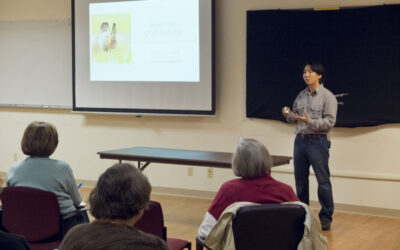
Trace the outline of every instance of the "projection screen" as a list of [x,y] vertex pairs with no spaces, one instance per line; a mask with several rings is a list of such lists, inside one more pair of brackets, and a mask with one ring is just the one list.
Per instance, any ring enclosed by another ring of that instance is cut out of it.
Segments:
[[109,112],[143,114],[215,115],[214,50],[214,0],[152,0],[116,1],[72,0],[73,93],[73,110],[87,112]]

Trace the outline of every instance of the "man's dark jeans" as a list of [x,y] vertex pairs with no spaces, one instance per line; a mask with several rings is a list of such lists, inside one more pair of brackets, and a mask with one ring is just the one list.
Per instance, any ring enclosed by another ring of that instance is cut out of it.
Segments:
[[318,183],[318,195],[319,201],[322,207],[319,214],[320,221],[332,221],[332,215],[334,210],[334,206],[332,192],[332,188],[330,180],[330,173],[328,164],[330,143],[326,136],[316,137],[315,138],[306,136],[302,137],[300,134],[296,136],[294,146],[294,168],[297,194],[298,198],[304,203],[309,204],[309,171],[310,165],[312,166]]

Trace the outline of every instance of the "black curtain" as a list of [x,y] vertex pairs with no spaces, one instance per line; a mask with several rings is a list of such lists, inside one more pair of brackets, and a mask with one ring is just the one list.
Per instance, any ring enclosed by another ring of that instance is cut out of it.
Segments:
[[386,5],[382,6],[343,9],[328,11],[300,10],[263,10],[247,12],[247,70],[246,111],[247,117],[284,120],[281,114],[281,107],[286,106],[291,107],[298,93],[307,86],[302,79],[302,74],[305,62],[312,60],[320,61],[326,67],[327,77],[324,86],[333,92],[337,97],[339,105],[336,126],[343,127],[372,126],[387,123],[395,123],[400,122],[400,5]]

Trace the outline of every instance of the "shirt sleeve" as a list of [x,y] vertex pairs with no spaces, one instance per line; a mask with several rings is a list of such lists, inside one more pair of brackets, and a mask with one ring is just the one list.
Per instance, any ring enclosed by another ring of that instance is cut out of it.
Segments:
[[297,111],[298,109],[298,104],[300,97],[302,93],[301,91],[296,98],[293,104],[292,110],[286,118],[286,121],[289,123],[296,123],[297,121],[297,119],[295,117],[295,112],[299,112]]
[[82,198],[80,193],[78,190],[72,170],[68,164],[65,178],[66,184],[66,188],[67,188],[66,192],[71,198],[73,202],[73,204],[76,208],[82,201]]
[[210,232],[212,228],[216,225],[217,221],[209,212],[206,212],[206,213],[202,222],[198,230],[198,235],[201,237],[206,238]]
[[293,112],[291,111],[287,117],[286,116],[286,121],[289,123],[294,123],[298,121],[296,120]]
[[315,131],[326,131],[333,127],[336,121],[337,109],[337,102],[336,97],[332,94],[326,95],[326,101],[324,102],[324,106],[322,112],[322,117],[313,119],[310,119],[307,124],[309,128]]
[[224,183],[223,183],[217,193],[208,210],[209,213],[217,220],[218,220],[223,211],[230,205],[237,200],[234,198],[236,197],[235,192],[237,192],[237,187],[232,181],[228,181]]
[[11,179],[11,175],[10,170],[7,174],[6,179],[6,185],[4,186],[8,187],[12,186]]
[[16,166],[14,165],[13,164],[7,173],[6,178],[6,187],[14,186],[15,182],[15,170]]

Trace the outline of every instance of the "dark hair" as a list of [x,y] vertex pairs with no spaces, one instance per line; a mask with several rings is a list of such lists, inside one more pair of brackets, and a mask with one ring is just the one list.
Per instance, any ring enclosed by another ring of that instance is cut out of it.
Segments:
[[319,81],[320,83],[324,83],[325,81],[326,76],[326,72],[324,67],[321,62],[315,61],[309,61],[305,63],[305,66],[309,65],[312,71],[322,76]]
[[58,134],[56,128],[52,124],[45,122],[39,121],[31,122],[25,130],[21,143],[21,148],[24,154],[31,156],[47,157],[51,155],[55,150],[58,144]]
[[116,164],[108,169],[100,176],[95,188],[90,192],[89,202],[91,206],[91,212],[94,217],[98,219],[119,219],[124,220],[129,219],[138,214],[142,209],[146,209],[150,198],[151,186],[146,176],[137,168],[129,164],[123,163],[125,164]]
[[108,22],[104,22],[101,24],[101,28],[105,27],[109,27],[109,23]]

